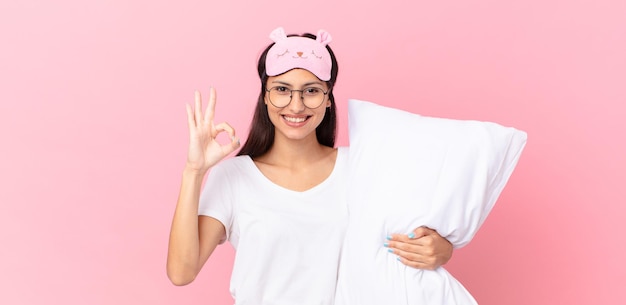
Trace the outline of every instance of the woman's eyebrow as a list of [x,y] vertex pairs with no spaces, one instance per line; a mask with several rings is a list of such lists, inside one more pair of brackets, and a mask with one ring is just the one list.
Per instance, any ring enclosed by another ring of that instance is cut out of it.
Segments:
[[288,86],[292,86],[291,84],[283,81],[275,80],[270,83],[274,84],[274,83],[283,85]]
[[[323,82],[317,81],[313,81],[302,84],[302,87],[306,87],[312,85],[318,85],[323,86]],[[293,85],[287,82],[278,80],[275,80],[270,83],[274,83],[283,85],[287,86],[292,87]]]
[[318,85],[323,85],[323,82],[315,81],[313,81],[311,82],[306,83],[302,86]]

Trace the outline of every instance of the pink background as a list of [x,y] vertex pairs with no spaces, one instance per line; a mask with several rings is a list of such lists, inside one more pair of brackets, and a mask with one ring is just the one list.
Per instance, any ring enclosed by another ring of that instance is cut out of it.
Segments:
[[626,304],[625,228],[626,132],[626,2],[622,0],[432,1],[272,1],[151,1],[5,0],[0,3],[0,183],[0,304],[232,304],[227,288],[233,253],[231,246],[221,247],[194,283],[185,287],[173,287],[164,273],[167,239],[186,151],[187,136],[184,103],[193,101],[193,90],[215,86],[219,92],[217,120],[230,122],[245,137],[258,88],[254,65],[270,31],[281,24],[289,32],[328,30],[335,39],[331,44],[339,58],[340,74],[336,95],[340,113],[340,144],[347,145],[346,99],[360,98],[433,116],[494,121],[528,131],[529,142],[517,168],[490,217],[469,247],[456,251],[447,267],[482,304]]

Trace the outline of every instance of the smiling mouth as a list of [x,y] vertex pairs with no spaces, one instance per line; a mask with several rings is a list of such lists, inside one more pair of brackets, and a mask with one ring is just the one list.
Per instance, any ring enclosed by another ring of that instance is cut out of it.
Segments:
[[294,123],[301,123],[307,120],[311,116],[301,117],[295,117],[283,116],[284,119],[289,122]]

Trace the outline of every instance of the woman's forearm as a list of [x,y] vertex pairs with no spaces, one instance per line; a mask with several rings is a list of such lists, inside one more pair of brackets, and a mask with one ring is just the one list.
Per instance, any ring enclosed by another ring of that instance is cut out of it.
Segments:
[[189,283],[195,279],[200,267],[200,247],[198,217],[198,206],[204,173],[189,169],[183,171],[181,186],[179,196],[172,223],[169,241],[167,264],[167,274],[171,281],[176,285],[184,285]]

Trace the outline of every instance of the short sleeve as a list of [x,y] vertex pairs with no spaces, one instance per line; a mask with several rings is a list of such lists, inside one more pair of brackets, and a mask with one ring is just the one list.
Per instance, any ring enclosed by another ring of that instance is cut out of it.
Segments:
[[[228,162],[222,162],[212,168],[208,175],[204,186],[201,193],[199,202],[198,215],[209,216],[218,220],[224,225],[226,233],[226,240],[229,240],[232,230],[233,211],[232,184],[228,174]],[[220,243],[225,242],[220,240]]]

